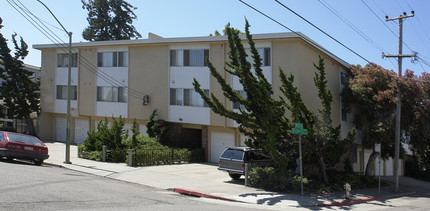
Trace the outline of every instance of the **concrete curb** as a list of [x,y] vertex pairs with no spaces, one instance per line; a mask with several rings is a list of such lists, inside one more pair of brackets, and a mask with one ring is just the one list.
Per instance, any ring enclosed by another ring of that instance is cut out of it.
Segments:
[[208,198],[222,200],[236,202],[243,202],[233,199],[219,196],[211,195],[212,194],[207,194],[196,191],[180,188],[173,188],[173,191],[180,194],[197,197],[204,198]]
[[343,206],[355,204],[362,203],[370,201],[385,199],[388,199],[400,197],[413,194],[417,192],[407,192],[405,193],[395,194],[391,195],[381,196],[365,198],[353,200],[345,200],[341,202],[325,203],[315,205],[318,207],[339,206]]
[[319,207],[336,206],[343,206],[355,204],[361,203],[369,201],[378,200],[384,198],[382,197],[371,197],[369,198],[365,198],[354,200],[345,200],[341,202],[326,203],[318,204],[316,205]]

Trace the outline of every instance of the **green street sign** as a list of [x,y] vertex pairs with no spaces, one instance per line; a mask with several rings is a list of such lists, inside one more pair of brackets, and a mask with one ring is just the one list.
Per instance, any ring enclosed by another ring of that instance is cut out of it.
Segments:
[[303,123],[294,123],[295,127],[295,128],[299,129],[303,129]]
[[292,134],[296,134],[307,135],[308,133],[307,129],[296,128],[292,128]]

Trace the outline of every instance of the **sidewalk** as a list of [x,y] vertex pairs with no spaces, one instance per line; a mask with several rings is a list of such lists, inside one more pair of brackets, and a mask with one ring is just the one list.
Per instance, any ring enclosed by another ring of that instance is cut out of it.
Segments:
[[[186,194],[202,197],[267,205],[273,208],[292,207],[341,206],[374,200],[378,200],[403,196],[416,192],[417,188],[420,190],[430,191],[430,183],[423,182],[406,177],[400,177],[400,188],[399,193],[394,193],[392,187],[382,188],[380,195],[377,189],[354,190],[352,186],[352,200],[343,200],[343,193],[338,193],[323,195],[308,195],[284,194],[264,191],[257,189],[244,186],[244,180],[234,181],[224,172],[218,171],[216,165],[208,163],[139,167],[130,167],[123,163],[107,163],[77,158],[77,146],[71,145],[70,150],[70,160],[73,164],[64,164],[65,156],[65,143],[44,143],[48,146],[50,155],[49,159],[45,160],[45,164],[49,164],[64,167],[69,169],[128,182],[140,184],[167,190],[172,190],[179,193]],[[388,181],[393,181],[393,178],[385,177],[384,179]]]

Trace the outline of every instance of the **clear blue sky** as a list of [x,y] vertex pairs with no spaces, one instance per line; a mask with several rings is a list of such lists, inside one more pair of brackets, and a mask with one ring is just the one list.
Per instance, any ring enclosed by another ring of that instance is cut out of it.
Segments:
[[[385,22],[385,16],[396,17],[405,12],[410,15],[411,10],[415,10],[415,17],[406,19],[404,23],[404,41],[403,54],[411,54],[411,49],[418,52],[421,59],[418,63],[412,64],[409,58],[403,59],[403,73],[406,68],[414,70],[416,74],[430,70],[430,5],[430,1],[424,0],[281,0],[279,1],[294,10],[302,16],[365,58],[386,68],[397,72],[397,61],[393,59],[381,59],[382,51],[388,54],[398,54],[398,22]],[[145,39],[150,32],[166,37],[182,37],[205,36],[217,30],[221,31],[228,22],[234,27],[244,31],[244,17],[248,19],[251,25],[251,33],[263,33],[286,32],[289,31],[236,0],[128,0],[132,5],[138,8],[134,11],[138,18],[133,24]],[[33,26],[18,12],[9,3],[21,5],[25,5],[30,12],[44,21],[47,26],[66,43],[69,37],[61,30],[54,28],[59,26],[46,9],[36,0],[1,0],[0,13],[4,26],[1,33],[10,40],[13,32],[23,37],[30,47],[35,44],[51,44],[52,42]],[[290,28],[303,33],[342,59],[351,64],[360,64],[364,66],[367,62],[362,59],[329,38],[272,0],[243,0]],[[48,6],[61,22],[66,29],[73,32],[73,42],[84,42],[81,33],[88,24],[86,20],[87,11],[82,8],[81,0],[41,0]],[[40,54],[38,50],[30,49],[30,54],[23,62],[40,67]],[[338,16],[344,18],[349,24],[357,29],[358,33],[345,24]],[[362,32],[366,38],[357,34]],[[12,42],[9,47],[13,49]]]

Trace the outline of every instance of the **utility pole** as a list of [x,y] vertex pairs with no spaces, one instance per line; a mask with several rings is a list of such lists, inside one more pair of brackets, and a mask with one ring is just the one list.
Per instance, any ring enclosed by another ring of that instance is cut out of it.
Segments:
[[[399,152],[400,148],[401,122],[401,98],[400,93],[397,93],[398,101],[396,105],[395,136],[395,154],[394,165],[395,187],[395,192],[398,192],[399,186]],[[398,60],[398,78],[402,77],[402,59],[405,57],[416,57],[416,53],[412,54],[404,55],[402,54],[403,38],[403,19],[411,17],[414,17],[414,11],[411,11],[411,15],[407,15],[405,11],[404,14],[394,18],[389,18],[386,15],[386,22],[390,21],[399,20],[399,46],[397,55],[387,55],[383,53],[381,57],[396,57]],[[399,90],[399,83],[397,80],[397,87]]]
[[68,92],[67,99],[67,113],[66,134],[66,149],[65,160],[63,163],[67,164],[71,164],[70,159],[70,125],[71,113],[70,115],[71,107],[71,72],[72,56],[72,52],[71,48],[72,44],[72,32],[67,31],[65,28],[52,12],[41,0],[36,0],[40,3],[46,8],[59,24],[68,35],[69,36],[68,53],[68,75],[67,94]]

